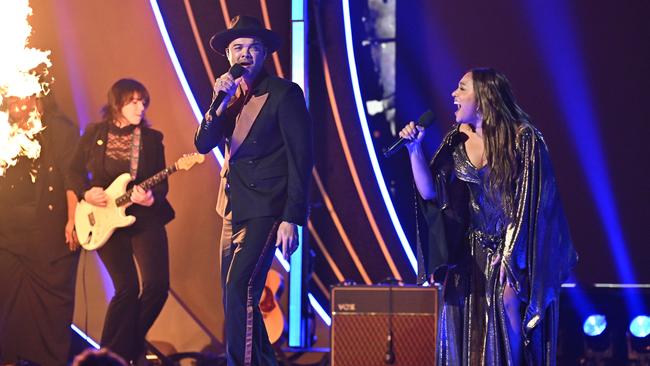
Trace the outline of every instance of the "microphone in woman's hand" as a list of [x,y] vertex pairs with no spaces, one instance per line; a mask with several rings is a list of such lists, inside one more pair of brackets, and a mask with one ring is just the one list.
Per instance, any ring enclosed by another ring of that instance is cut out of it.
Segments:
[[[416,125],[425,128],[429,126],[434,122],[436,118],[435,114],[430,110],[428,110],[422,114],[417,121]],[[384,153],[384,156],[387,158],[391,156],[407,143],[410,140],[401,137],[396,141],[392,145],[388,147]]]

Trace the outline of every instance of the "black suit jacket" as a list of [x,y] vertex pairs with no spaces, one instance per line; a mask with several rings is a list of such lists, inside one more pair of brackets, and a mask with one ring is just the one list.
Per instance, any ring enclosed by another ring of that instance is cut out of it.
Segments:
[[[109,175],[104,167],[106,147],[108,135],[109,122],[104,121],[88,125],[74,154],[70,167],[70,181],[78,198],[82,199],[85,191],[94,186],[106,188],[118,177]],[[141,145],[136,179],[129,187],[145,180],[165,168],[165,161],[163,139],[162,132],[141,125]],[[134,226],[138,227],[150,223],[165,224],[174,218],[174,212],[166,197],[168,190],[168,182],[165,180],[151,188],[154,198],[154,204],[149,207],[134,204],[127,208],[127,213],[136,216],[137,220]]]
[[[41,154],[33,165],[36,169],[36,180],[32,185],[29,176],[20,177],[22,181],[14,184],[14,172],[11,167],[6,177],[0,177],[0,248],[6,249],[18,255],[52,261],[71,254],[65,242],[65,225],[67,221],[67,204],[65,192],[71,185],[66,175],[72,154],[79,139],[79,132],[75,125],[61,114],[45,115],[43,119],[44,130],[36,136],[41,145]],[[20,189],[32,189],[35,206],[34,223],[27,223],[28,227],[22,227],[25,223],[17,221],[14,215],[16,197],[24,196]]]
[[[313,161],[312,155],[312,122],[306,107],[303,93],[298,85],[289,81],[269,75],[262,71],[251,88],[253,102],[245,102],[243,97],[233,99],[225,113],[209,122],[203,120],[195,136],[195,144],[199,152],[207,153],[225,139],[227,160],[221,172],[220,201],[229,200],[233,221],[238,222],[252,218],[269,216],[300,225],[305,225],[308,209],[308,192]],[[249,131],[236,147],[236,151],[232,151],[233,133],[238,116],[243,109],[248,118],[256,113]],[[217,210],[221,216],[225,215],[225,204],[217,204]],[[249,106],[258,103],[257,108]]]

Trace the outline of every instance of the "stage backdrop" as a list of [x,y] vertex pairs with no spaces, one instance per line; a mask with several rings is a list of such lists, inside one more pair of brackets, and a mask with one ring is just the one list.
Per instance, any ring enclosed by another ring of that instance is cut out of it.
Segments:
[[[488,4],[411,0],[397,2],[397,94],[398,122],[413,120],[427,108],[434,108],[440,117],[430,136],[440,136],[451,123],[453,105],[450,94],[465,70],[474,66],[492,65],[509,75],[521,103],[544,134],[549,145],[574,239],[582,259],[576,271],[577,279],[592,282],[650,281],[644,247],[648,213],[647,164],[643,148],[650,120],[645,99],[650,64],[647,1],[635,0],[616,5],[582,0],[570,3],[511,0]],[[344,34],[342,3],[338,1],[308,1],[310,17],[308,97],[315,128],[316,164],[313,175],[311,219],[307,229],[315,256],[309,290],[328,309],[329,286],[343,281],[372,284],[393,276],[412,283],[416,277],[384,205],[363,140],[363,133],[355,105]],[[147,117],[165,136],[167,161],[171,162],[184,153],[194,151],[192,140],[196,119],[170,62],[148,1],[32,0],[33,45],[51,50],[57,97],[63,110],[82,127],[98,119],[109,86],[120,77],[133,77],[148,86],[152,99]],[[169,198],[178,216],[169,226],[172,293],[166,307],[147,338],[170,351],[220,350],[222,320],[218,268],[218,239],[222,223],[215,212],[219,165],[211,154],[205,164],[171,177]],[[273,28],[282,33],[287,43],[267,66],[270,73],[290,76],[289,1],[165,1],[160,2],[171,36],[200,107],[209,102],[211,77],[226,72],[226,61],[207,49],[210,34],[225,27],[225,18],[243,12],[263,18],[261,4],[267,4]],[[99,339],[111,283],[93,252],[87,254],[80,264],[75,323]],[[327,344],[327,327],[317,323],[320,328],[319,345]],[[352,9],[353,28],[360,29],[361,12]],[[413,215],[408,206],[397,211],[404,223]],[[413,193],[392,191],[396,203]],[[409,244],[413,245],[412,226],[405,224]],[[398,176],[411,179],[406,163]],[[628,267],[632,274],[628,276],[619,269]],[[352,43],[360,47],[360,37]]]

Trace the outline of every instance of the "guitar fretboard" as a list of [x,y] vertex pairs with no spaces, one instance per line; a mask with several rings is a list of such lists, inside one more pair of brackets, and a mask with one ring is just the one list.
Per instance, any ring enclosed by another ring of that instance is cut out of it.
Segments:
[[[176,172],[178,169],[175,164],[166,168],[147,179],[139,184],[138,184],[144,191],[148,190],[152,187],[166,179],[172,174]],[[129,189],[129,190],[115,200],[116,206],[120,207],[127,204],[131,202],[130,199],[133,189]]]

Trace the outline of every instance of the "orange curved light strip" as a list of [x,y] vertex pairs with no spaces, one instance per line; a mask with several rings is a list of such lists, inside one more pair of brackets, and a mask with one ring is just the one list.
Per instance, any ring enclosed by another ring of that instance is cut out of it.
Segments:
[[326,248],[322,240],[316,231],[312,224],[311,219],[308,222],[308,228],[314,240],[317,244],[321,252],[327,261],[335,275],[339,281],[339,282],[343,282],[345,279],[342,273],[329,253]]
[[229,26],[231,17],[230,16],[226,2],[226,0],[220,0],[220,5],[222,13],[224,18],[224,22],[227,28]]
[[209,79],[209,84],[213,85],[216,80],[208,59],[205,50],[201,41],[200,35],[191,6],[190,1],[188,0],[184,0],[185,7],[187,16],[191,26],[195,42],[196,42],[197,48],[200,54],[202,62],[206,71],[207,75]]
[[[270,22],[266,0],[260,0],[260,6],[262,11],[265,27],[269,29],[272,29]],[[277,76],[284,79],[284,74],[282,70],[280,62],[278,53],[274,52],[272,55]]]
[[330,298],[330,293],[326,286],[324,284],[320,279],[314,272],[311,276],[311,279],[317,286],[329,301]]
[[332,84],[328,61],[324,51],[322,49],[321,54],[327,90],[338,134],[353,180],[356,189],[369,222],[382,252],[388,264],[394,278],[398,280],[402,279],[383,238],[380,232],[372,211],[369,206],[369,203],[361,185],[360,179],[350,152],[346,137],[344,132]]
[[334,224],[344,244],[350,255],[350,256],[366,284],[370,285],[372,282],[359,258],[349,238],[344,230],[340,220],[334,209],[331,201],[325,190],[319,175],[315,169],[313,169],[312,174],[323,198],[325,204],[332,218]]

